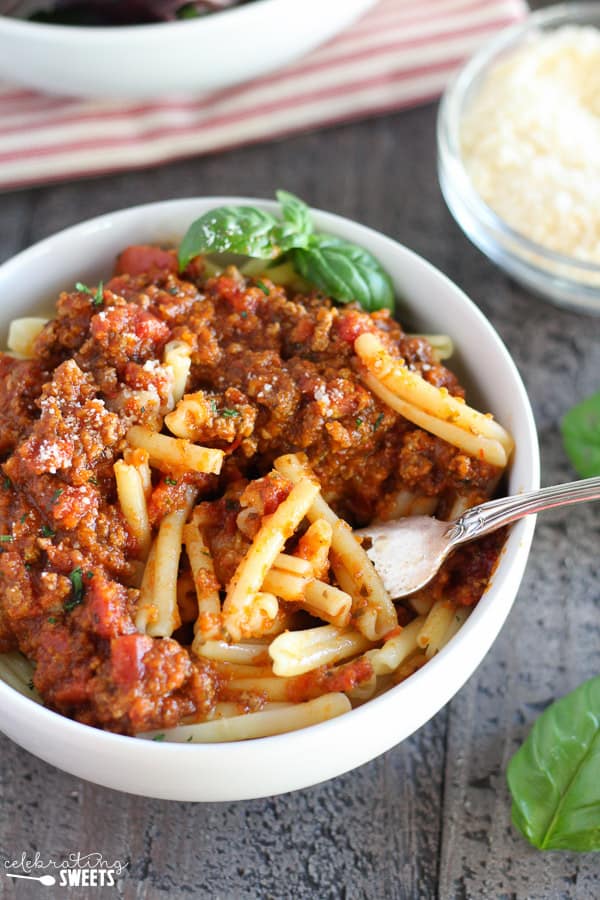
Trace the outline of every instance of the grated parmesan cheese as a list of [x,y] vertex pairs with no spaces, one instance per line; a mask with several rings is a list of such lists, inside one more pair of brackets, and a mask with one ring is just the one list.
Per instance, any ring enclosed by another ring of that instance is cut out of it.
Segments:
[[600,263],[600,31],[592,27],[567,26],[535,37],[523,47],[511,53],[491,69],[465,114],[461,128],[462,151],[464,163],[475,188],[488,205],[507,223],[524,235],[550,249],[587,262]]

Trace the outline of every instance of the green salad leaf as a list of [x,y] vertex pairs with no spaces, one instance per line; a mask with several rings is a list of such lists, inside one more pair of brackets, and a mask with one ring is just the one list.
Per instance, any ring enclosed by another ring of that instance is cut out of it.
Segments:
[[591,477],[600,475],[600,392],[597,392],[574,407],[565,415],[561,423],[561,428],[565,449],[570,460],[578,474],[583,477]]
[[310,216],[310,211],[308,206],[304,202],[294,195],[284,190],[277,190],[276,195],[277,199],[281,206],[283,220],[296,235],[297,242],[293,245],[297,247],[302,246],[301,239],[305,239],[305,244],[314,231],[313,226]]
[[596,676],[549,706],[536,721],[528,737],[509,764],[507,778],[513,800],[512,815],[514,825],[536,848],[584,851],[600,850],[600,676]]
[[329,294],[339,302],[346,303],[356,300],[367,311],[394,307],[394,295],[391,280],[373,256],[366,250],[343,240],[328,236],[314,236],[307,248],[294,250],[292,256],[295,267],[300,275],[324,292]]
[[274,233],[279,221],[268,213],[249,206],[227,206],[210,210],[194,222],[188,230],[179,248],[179,267],[183,270],[193,258],[201,253],[222,253],[229,252],[266,260],[279,256],[281,251],[274,238]]
[[297,274],[339,303],[358,302],[367,312],[385,308],[394,309],[394,295],[391,279],[371,253],[351,243],[328,235],[315,233],[309,209],[303,201],[288,192],[279,190],[276,195],[282,209],[282,219],[277,219],[268,213],[246,206],[229,206],[210,210],[192,224],[184,237],[179,250],[179,266],[182,271],[193,258],[201,254],[229,252],[267,261],[290,262]]

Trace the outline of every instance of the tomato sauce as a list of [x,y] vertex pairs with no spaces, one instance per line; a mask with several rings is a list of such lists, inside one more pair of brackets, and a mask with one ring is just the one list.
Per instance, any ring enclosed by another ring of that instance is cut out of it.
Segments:
[[[158,428],[169,405],[170,381],[162,361],[167,341],[185,341],[192,352],[187,392],[203,392],[208,411],[196,440],[227,452],[221,476],[191,474],[174,480],[154,471],[149,513],[153,524],[184,502],[186,482],[197,485],[220,586],[226,585],[264,515],[270,515],[286,495],[286,486],[269,475],[274,458],[286,452],[304,451],[335,511],[357,527],[387,513],[391,497],[404,490],[439,499],[439,509],[449,509],[457,495],[484,500],[496,484],[499,472],[407,422],[383,404],[360,382],[352,343],[360,333],[374,330],[392,353],[432,383],[459,397],[465,394],[452,373],[438,362],[427,340],[407,335],[385,310],[368,314],[354,306],[336,307],[315,291],[303,296],[270,282],[264,274],[258,283],[233,269],[207,279],[198,259],[180,276],[173,251],[131,246],[120,255],[114,277],[99,291],[75,290],[59,295],[56,316],[38,336],[31,361],[0,355],[0,652],[18,648],[35,663],[34,684],[49,707],[86,723],[126,734],[176,725],[185,717],[207,714],[220,697],[221,683],[216,666],[191,654],[186,630],[174,638],[155,639],[135,632],[134,613],[139,593],[137,547],[118,505],[113,466],[126,449],[125,434],[133,423]],[[440,577],[461,603],[473,604],[483,592],[503,543],[500,537],[482,547],[461,549]],[[371,676],[367,663],[350,663],[336,674],[320,671],[291,686],[298,698],[354,686]],[[249,510],[241,530],[237,523],[240,511]]]

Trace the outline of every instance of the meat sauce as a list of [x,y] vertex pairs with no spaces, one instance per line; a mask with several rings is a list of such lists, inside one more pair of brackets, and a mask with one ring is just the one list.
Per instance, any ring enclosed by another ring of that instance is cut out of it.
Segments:
[[[157,639],[137,633],[133,619],[139,591],[135,586],[138,549],[117,504],[113,465],[124,453],[127,428],[136,423],[158,428],[168,407],[170,382],[162,360],[167,341],[185,341],[193,353],[187,392],[204,391],[207,413],[196,436],[197,442],[227,451],[221,476],[179,473],[175,479],[155,470],[149,509],[152,524],[185,502],[185,485],[194,482],[205,513],[208,538],[221,588],[227,583],[261,522],[287,495],[285,484],[269,475],[275,457],[303,450],[321,482],[324,495],[339,514],[357,527],[390,514],[390,499],[405,491],[438,498],[437,515],[447,515],[458,496],[476,502],[490,496],[499,472],[405,421],[374,396],[359,380],[352,342],[364,331],[375,331],[390,350],[431,383],[459,397],[465,394],[452,373],[438,362],[427,340],[406,335],[386,310],[369,314],[352,305],[338,308],[317,292],[300,295],[267,280],[245,280],[235,268],[206,279],[200,259],[179,276],[175,253],[150,247],[130,247],[120,255],[114,276],[99,292],[83,289],[59,295],[56,316],[37,337],[32,360],[0,355],[0,652],[18,648],[35,663],[34,685],[50,708],[88,724],[123,733],[175,726],[185,717],[206,715],[227,693],[227,678],[218,666],[191,654],[186,626],[172,638]],[[498,558],[504,536],[495,535],[454,555],[439,575],[434,588],[469,606],[481,596]],[[373,675],[365,660],[350,662],[333,674],[324,669],[290,681],[289,699],[306,699],[329,690],[349,689]],[[250,506],[254,513],[240,525],[239,513]]]

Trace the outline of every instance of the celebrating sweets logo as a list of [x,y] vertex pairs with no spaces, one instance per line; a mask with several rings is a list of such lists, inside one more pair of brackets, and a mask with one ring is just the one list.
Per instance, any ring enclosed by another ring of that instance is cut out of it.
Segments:
[[56,886],[71,887],[107,887],[116,886],[118,879],[122,877],[129,864],[118,859],[110,861],[104,858],[102,854],[96,852],[85,854],[78,851],[69,854],[67,858],[59,862],[44,859],[38,851],[30,858],[24,851],[19,858],[14,860],[6,859],[4,863],[4,874],[9,878],[37,881],[40,885],[48,887]]

